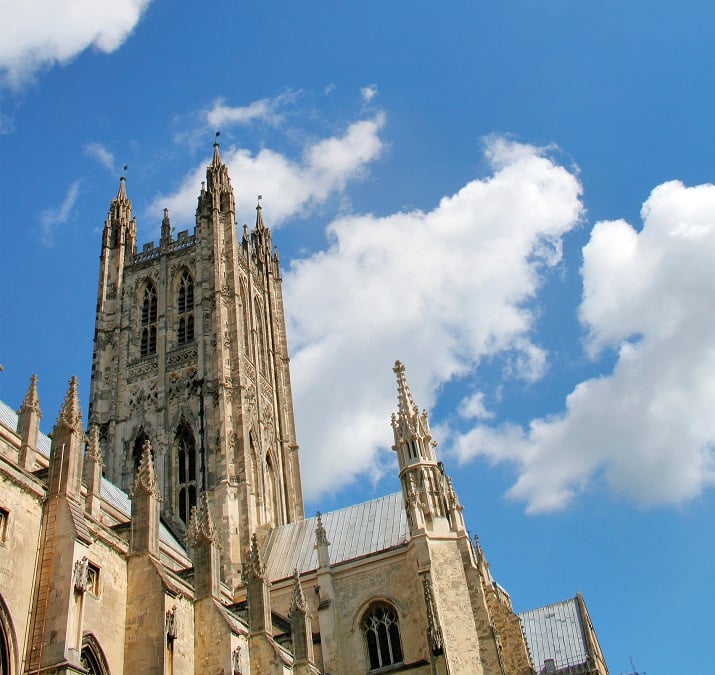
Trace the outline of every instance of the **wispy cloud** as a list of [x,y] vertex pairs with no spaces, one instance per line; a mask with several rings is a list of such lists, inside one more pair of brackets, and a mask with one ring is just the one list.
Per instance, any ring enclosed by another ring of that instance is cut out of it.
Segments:
[[245,106],[227,106],[224,99],[217,99],[210,108],[204,114],[205,123],[210,129],[219,130],[232,126],[246,124],[256,121],[275,126],[283,119],[283,115],[279,112],[281,108],[295,100],[299,92],[289,91],[273,98],[265,98],[251,103]]
[[40,224],[41,228],[40,239],[41,243],[46,247],[51,247],[55,245],[55,236],[57,226],[66,223],[76,202],[79,192],[81,180],[78,179],[70,185],[66,194],[61,204],[56,207],[50,207],[41,212],[40,219]]
[[378,89],[376,84],[371,84],[360,89],[362,99],[366,103],[370,102],[376,97],[378,93]]
[[23,0],[19,2],[3,2],[0,6],[0,81],[16,88],[29,81],[38,70],[58,63],[64,64],[92,45],[107,54],[117,49],[130,35],[151,0],[114,0],[110,2],[88,2],[84,0]]
[[116,165],[114,156],[111,152],[107,150],[105,146],[98,142],[94,142],[86,145],[83,151],[84,154],[89,157],[94,159],[110,171],[115,171]]

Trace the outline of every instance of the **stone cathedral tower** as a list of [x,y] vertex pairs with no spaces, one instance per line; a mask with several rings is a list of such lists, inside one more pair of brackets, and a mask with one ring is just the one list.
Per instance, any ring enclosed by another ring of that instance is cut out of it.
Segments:
[[194,233],[183,231],[175,238],[165,209],[159,246],[151,242],[137,252],[136,225],[123,176],[116,198],[112,201],[102,236],[89,421],[97,426],[108,479],[130,492],[145,440],[150,440],[157,472],[163,518],[181,538],[201,493],[205,491],[216,520],[224,580],[234,586],[252,535],[303,518],[303,506],[289,372],[279,261],[258,202],[255,229],[238,234],[234,195],[217,143],[199,195]]

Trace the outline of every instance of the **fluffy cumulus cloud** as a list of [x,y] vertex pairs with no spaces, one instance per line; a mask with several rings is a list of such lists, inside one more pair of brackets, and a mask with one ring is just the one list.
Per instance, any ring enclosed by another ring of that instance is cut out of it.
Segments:
[[206,125],[210,128],[220,131],[221,129],[236,125],[242,125],[257,121],[270,125],[276,125],[282,121],[283,117],[281,110],[284,106],[294,101],[298,95],[298,92],[289,91],[273,98],[267,98],[252,102],[245,106],[228,106],[223,98],[215,100],[211,107],[203,113]]
[[88,47],[93,46],[103,52],[112,52],[121,45],[132,31],[151,0],[36,0],[0,0],[0,73],[8,84],[18,86],[40,69],[58,63],[66,63]]
[[[454,194],[443,198],[432,210],[402,212],[383,217],[358,215],[341,218],[329,225],[330,246],[325,250],[292,263],[284,282],[292,351],[292,369],[299,437],[304,466],[320,467],[303,475],[307,497],[314,497],[349,483],[360,475],[378,474],[392,456],[381,450],[391,445],[390,417],[396,398],[392,365],[397,358],[405,362],[411,387],[419,406],[430,407],[441,384],[469,372],[487,355],[512,354],[516,376],[536,378],[545,366],[545,353],[531,338],[534,317],[526,305],[536,294],[545,272],[561,260],[561,237],[578,223],[582,212],[579,180],[537,148],[496,138],[488,141],[487,154],[493,170],[489,177],[471,181]],[[473,418],[488,418],[479,396],[465,403],[463,413]]]
[[593,357],[610,348],[618,356],[612,373],[582,382],[568,395],[562,414],[532,422],[527,431],[516,427],[491,428],[482,424],[456,440],[455,447],[464,459],[480,453],[496,461],[509,460],[518,463],[519,475],[509,494],[525,502],[532,513],[563,508],[577,495],[595,483],[646,506],[681,503],[696,496],[715,481],[715,364],[713,299],[715,287],[715,185],[688,188],[676,181],[657,186],[643,206],[640,231],[623,220],[597,223],[583,252],[583,296],[579,315],[588,332],[586,349]]
[[[280,226],[289,217],[304,213],[312,207],[344,189],[348,181],[360,177],[368,165],[380,155],[385,146],[379,134],[384,124],[384,116],[380,114],[372,118],[358,121],[349,125],[344,134],[316,141],[306,147],[298,162],[269,148],[263,148],[255,155],[246,149],[233,147],[221,148],[221,158],[229,167],[232,182],[236,193],[238,218],[254,212],[257,194],[265,197],[266,217],[272,227]],[[198,192],[197,187],[205,178],[206,168],[203,162],[186,176],[176,191],[170,194],[157,196],[148,209],[150,213],[159,213],[164,206],[170,209],[172,220],[189,225],[193,222]],[[267,185],[272,190],[266,193]]]

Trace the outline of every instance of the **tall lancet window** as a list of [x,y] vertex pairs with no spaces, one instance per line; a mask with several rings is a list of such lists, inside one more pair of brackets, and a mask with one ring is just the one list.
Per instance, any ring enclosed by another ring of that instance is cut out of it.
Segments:
[[141,313],[141,345],[140,352],[142,357],[154,354],[156,353],[157,339],[157,295],[156,288],[152,282],[148,281],[145,287],[143,295]]
[[186,423],[182,423],[177,431],[175,443],[177,475],[178,513],[184,523],[188,524],[192,507],[196,505],[197,482],[196,477],[196,448],[193,434]]
[[194,340],[194,285],[192,277],[188,271],[184,269],[179,283],[178,294],[178,325],[177,330],[178,342],[179,346],[188,343]]

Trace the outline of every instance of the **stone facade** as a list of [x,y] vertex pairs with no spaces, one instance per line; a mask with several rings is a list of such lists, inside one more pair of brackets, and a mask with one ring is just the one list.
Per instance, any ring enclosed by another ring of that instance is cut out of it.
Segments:
[[231,181],[216,144],[198,199],[195,232],[174,234],[165,210],[160,241],[137,250],[136,225],[124,178],[110,207],[102,238],[88,429],[84,427],[76,379],[72,379],[50,439],[38,431],[41,414],[35,376],[17,415],[0,403],[0,655],[3,673],[118,673],[240,675],[272,673],[335,674],[399,672],[460,675],[526,675],[534,672],[521,628],[507,593],[492,580],[483,552],[468,537],[458,496],[436,455],[427,413],[414,405],[402,364],[396,362],[397,410],[392,419],[402,492],[308,519],[304,517],[291,391],[279,261],[259,201],[254,229],[238,231]]

